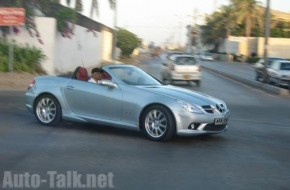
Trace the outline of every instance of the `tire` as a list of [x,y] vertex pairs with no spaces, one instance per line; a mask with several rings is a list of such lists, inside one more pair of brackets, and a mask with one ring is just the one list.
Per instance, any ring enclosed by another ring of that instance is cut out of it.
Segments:
[[37,121],[41,124],[47,126],[55,126],[59,124],[62,118],[61,109],[61,107],[59,103],[56,98],[51,95],[46,94],[44,95],[39,96],[35,102],[34,111]]
[[154,141],[164,141],[169,140],[175,135],[176,131],[175,121],[171,112],[166,108],[162,106],[158,105],[153,105],[155,106],[151,106],[145,110],[141,117],[141,127],[142,131],[145,135],[145,136]]

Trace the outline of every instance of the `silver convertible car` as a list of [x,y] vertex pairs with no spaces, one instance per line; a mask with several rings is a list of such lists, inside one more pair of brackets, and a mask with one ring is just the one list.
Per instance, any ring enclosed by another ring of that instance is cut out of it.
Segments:
[[72,77],[69,78],[57,76],[46,76],[36,77],[29,86],[25,95],[26,99],[26,107],[35,115],[38,122],[44,125],[54,126],[60,123],[62,119],[67,120],[81,122],[86,122],[109,126],[123,127],[129,129],[141,130],[149,139],[159,141],[168,140],[175,135],[189,135],[212,134],[218,133],[226,131],[230,113],[226,105],[223,101],[201,93],[169,85],[164,84],[137,67],[130,65],[118,65],[114,64],[101,67],[101,74],[102,78],[97,84],[88,82],[88,73],[86,69],[82,67],[77,68]]

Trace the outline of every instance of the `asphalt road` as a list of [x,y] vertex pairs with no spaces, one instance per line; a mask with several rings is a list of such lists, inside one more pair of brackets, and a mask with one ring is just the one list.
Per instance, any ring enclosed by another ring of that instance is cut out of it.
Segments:
[[[180,82],[175,85],[205,93],[224,100],[231,111],[231,118],[229,122],[229,130],[225,133],[211,136],[189,137],[176,137],[172,141],[163,143],[153,142],[145,138],[141,133],[108,127],[68,122],[64,122],[58,127],[44,127],[38,124],[33,116],[24,107],[23,92],[14,91],[0,92],[0,190],[2,186],[4,171],[11,171],[15,173],[23,173],[38,174],[44,177],[48,171],[55,171],[62,173],[69,171],[76,171],[82,174],[106,174],[110,172],[114,174],[113,181],[114,189],[168,189],[237,190],[285,190],[290,189],[290,104],[290,98],[271,95],[236,82],[207,71],[203,71],[201,87],[196,87],[193,83],[190,87],[185,83]],[[156,59],[141,65],[143,69],[159,78],[160,60]],[[43,183],[40,189],[44,189],[49,186]]]

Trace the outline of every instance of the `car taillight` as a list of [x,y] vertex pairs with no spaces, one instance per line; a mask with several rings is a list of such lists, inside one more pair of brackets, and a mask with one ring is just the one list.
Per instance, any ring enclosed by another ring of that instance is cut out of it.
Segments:
[[37,82],[33,79],[31,83],[29,84],[28,89],[32,88],[35,84]]

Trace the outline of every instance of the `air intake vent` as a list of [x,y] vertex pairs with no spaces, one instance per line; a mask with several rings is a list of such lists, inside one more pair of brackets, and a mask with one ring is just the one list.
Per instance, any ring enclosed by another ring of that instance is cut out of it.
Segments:
[[214,113],[214,108],[213,110],[212,106],[208,105],[203,105],[205,106],[201,106],[204,110],[205,112],[210,113]]

